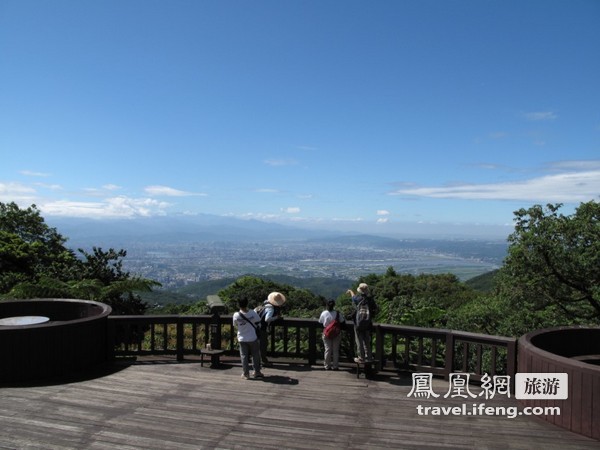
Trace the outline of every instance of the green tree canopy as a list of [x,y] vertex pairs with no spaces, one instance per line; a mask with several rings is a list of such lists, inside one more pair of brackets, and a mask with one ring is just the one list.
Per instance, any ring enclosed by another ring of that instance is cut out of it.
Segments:
[[358,281],[367,283],[379,307],[379,313],[376,320],[383,323],[430,327],[445,327],[448,316],[463,303],[468,302],[477,297],[477,293],[463,283],[454,274],[398,274],[390,266],[384,275],[371,274],[365,277],[361,277]]
[[274,282],[270,280],[255,276],[248,275],[239,278],[234,282],[225,288],[219,291],[219,295],[226,304],[230,313],[238,309],[237,305],[240,298],[247,298],[249,302],[249,307],[253,308],[260,305],[268,297],[269,293],[275,291],[280,292],[285,295],[287,300],[282,309],[283,314],[295,317],[317,317],[323,309],[325,305],[325,299],[312,293],[308,290]]
[[574,323],[600,323],[600,204],[594,201],[581,203],[573,215],[567,216],[559,213],[562,204],[549,204],[544,208],[538,205],[515,212],[515,230],[508,238],[510,244],[507,258],[499,274],[499,297],[509,300],[513,308],[541,318],[549,316],[563,325]]
[[147,291],[160,284],[154,281],[132,276],[122,268],[122,260],[126,255],[126,251],[110,249],[107,251],[94,247],[90,254],[79,248],[80,257],[65,246],[67,240],[54,228],[48,227],[35,204],[26,209],[21,209],[14,203],[0,203],[0,297],[5,298],[78,298],[98,301],[110,304],[115,314],[143,314],[147,307],[136,292]]

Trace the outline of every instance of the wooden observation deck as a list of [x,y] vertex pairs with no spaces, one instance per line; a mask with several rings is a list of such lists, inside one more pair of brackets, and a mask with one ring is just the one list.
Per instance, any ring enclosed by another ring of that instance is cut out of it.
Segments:
[[[422,416],[417,413],[417,405],[453,407],[462,405],[463,399],[442,398],[448,383],[442,379],[434,379],[433,389],[441,395],[436,399],[407,397],[413,385],[410,374],[378,374],[372,379],[357,379],[350,364],[337,372],[324,370],[319,366],[275,362],[274,367],[265,369],[264,380],[242,380],[239,358],[225,358],[219,370],[201,366],[194,357],[183,362],[163,357],[150,361],[143,357],[134,362],[118,362],[107,372],[97,373],[85,379],[59,380],[42,384],[4,385],[0,392],[0,448],[23,449],[252,449],[422,449],[426,448],[469,449],[599,449],[600,443],[533,417],[519,416],[512,419],[500,416]],[[517,406],[515,399],[499,398],[485,401],[488,406]]]

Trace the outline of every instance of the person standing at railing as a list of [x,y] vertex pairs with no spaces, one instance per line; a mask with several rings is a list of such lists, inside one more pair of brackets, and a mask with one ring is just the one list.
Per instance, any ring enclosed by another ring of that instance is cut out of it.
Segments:
[[272,322],[283,318],[281,311],[281,308],[286,301],[286,297],[282,293],[276,292],[271,292],[266,300],[259,307],[255,308],[261,318],[260,337],[260,348],[263,366],[268,367],[272,365],[267,359],[269,327]]
[[372,361],[371,337],[372,319],[375,313],[375,303],[370,294],[368,285],[365,283],[360,283],[356,294],[350,289],[345,292],[352,296],[352,302],[356,309],[353,315],[355,338],[358,356],[353,360],[358,363],[367,363]]
[[[323,336],[322,335],[324,346],[324,364],[325,370],[339,370],[339,351],[341,340],[341,324],[345,322],[344,316],[337,311],[334,311],[335,304],[335,300],[328,300],[326,309],[321,314],[318,321],[323,325],[324,329]],[[336,320],[339,325],[333,324]]]
[[244,298],[238,301],[240,310],[233,315],[233,324],[237,331],[237,337],[239,345],[242,368],[243,369],[242,378],[249,379],[249,358],[251,353],[252,359],[252,363],[254,371],[253,378],[262,378],[260,348],[260,334],[259,329],[261,320],[258,314],[253,310],[248,308],[248,300]]

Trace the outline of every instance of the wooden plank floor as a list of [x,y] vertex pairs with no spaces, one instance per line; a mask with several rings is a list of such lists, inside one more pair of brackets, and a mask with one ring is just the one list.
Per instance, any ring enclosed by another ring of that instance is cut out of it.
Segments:
[[[131,364],[122,364],[107,372],[83,379],[41,384],[5,385],[0,388],[0,448],[21,449],[214,449],[313,449],[334,448],[377,449],[381,448],[414,449],[424,448],[473,449],[600,449],[600,443],[531,417],[520,416],[514,419],[489,416],[418,416],[416,405],[445,406],[461,405],[460,399],[425,400],[407,397],[413,383],[408,375],[378,375],[375,380],[357,379],[351,367],[335,372],[300,365],[278,364],[265,370],[265,380],[242,380],[239,361],[232,361],[221,369],[201,368],[198,362],[150,361]],[[448,389],[447,381],[435,380],[435,391],[443,395]],[[488,406],[517,405],[513,400],[487,400]]]

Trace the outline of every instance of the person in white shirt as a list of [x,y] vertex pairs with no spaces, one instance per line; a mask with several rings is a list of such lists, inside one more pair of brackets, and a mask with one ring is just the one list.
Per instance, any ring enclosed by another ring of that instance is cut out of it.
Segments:
[[[328,338],[324,333],[322,337],[324,345],[324,364],[325,370],[332,370],[336,371],[339,370],[339,351],[341,340],[341,331],[338,335],[332,338]],[[345,323],[345,319],[343,315],[337,311],[334,311],[335,304],[335,300],[329,300],[327,303],[327,308],[321,314],[318,321],[323,325],[324,329],[332,322],[336,320],[341,323]]]
[[238,303],[240,310],[233,315],[233,324],[237,329],[237,337],[239,344],[242,367],[243,371],[242,378],[249,379],[249,356],[252,355],[252,363],[254,371],[253,378],[262,378],[260,350],[260,316],[253,310],[248,308],[248,299],[240,299]]

